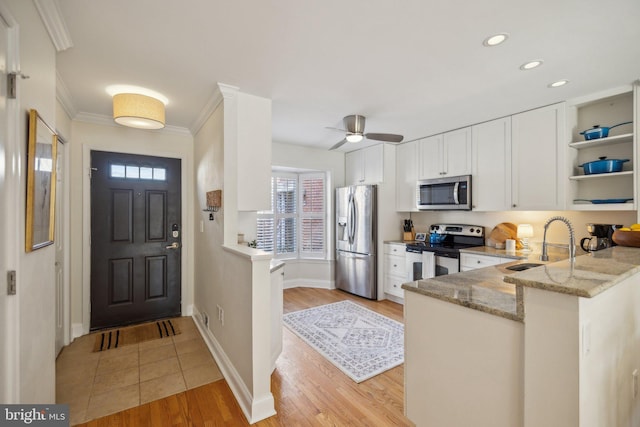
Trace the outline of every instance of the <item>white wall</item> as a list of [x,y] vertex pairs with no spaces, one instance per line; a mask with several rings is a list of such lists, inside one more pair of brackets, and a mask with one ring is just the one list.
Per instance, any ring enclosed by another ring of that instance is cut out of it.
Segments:
[[[255,97],[245,96],[226,86],[219,85],[221,101],[194,137],[194,171],[196,196],[193,203],[193,216],[197,230],[194,237],[194,269],[195,317],[225,377],[248,420],[254,422],[275,413],[272,395],[270,391],[270,329],[271,322],[269,261],[272,256],[258,250],[236,245],[239,219],[238,204],[238,192],[243,192],[243,204],[253,204],[256,200],[246,196],[251,190],[248,180],[239,181],[239,174],[248,173],[239,167],[243,164],[243,156],[251,156],[250,142],[260,143],[262,137],[254,139],[250,137],[251,131],[264,130],[265,126],[248,129],[254,123],[249,113],[266,114],[271,109],[238,107],[238,103],[257,101]],[[201,211],[205,204],[205,192],[222,188],[223,206],[215,215],[215,221],[208,221],[209,214]],[[269,156],[262,156],[263,165],[256,163],[253,167],[270,169]],[[218,319],[218,307],[224,311],[224,322]],[[246,147],[241,150],[237,146],[239,135]],[[210,320],[207,326],[203,320],[205,313]],[[256,119],[258,123],[264,123],[264,116]],[[244,111],[239,117],[238,110]]]
[[522,427],[523,409],[523,379],[522,375],[524,354],[522,323],[474,310],[414,292],[405,291],[405,391],[407,417],[418,426],[479,427]]
[[[630,278],[592,299],[579,299],[580,322],[584,337],[589,336],[590,351],[582,354],[579,371],[580,381],[580,413],[581,427],[615,426],[630,427],[640,425],[640,389],[635,397],[633,393],[633,372],[640,374],[640,311],[637,306],[640,301],[639,277],[635,276]],[[583,346],[588,344],[581,340]]]
[[182,195],[182,312],[187,315],[193,302],[193,280],[192,271],[193,236],[194,228],[192,211],[193,201],[193,137],[186,132],[176,132],[168,130],[152,131],[129,128],[115,125],[89,123],[73,120],[69,154],[67,164],[71,168],[69,185],[70,197],[70,215],[71,263],[70,267],[72,311],[71,315],[74,331],[88,332],[90,318],[89,314],[90,268],[90,181],[88,172],[90,167],[90,151],[95,150],[157,156],[181,159],[182,179],[181,185]]
[[13,225],[18,231],[19,240],[16,244],[18,293],[16,297],[18,310],[17,317],[9,320],[17,323],[19,355],[16,390],[19,403],[44,403],[55,402],[55,361],[54,346],[55,332],[54,263],[55,253],[53,245],[25,254],[25,214],[27,125],[29,109],[36,109],[45,122],[55,129],[56,124],[55,63],[55,50],[32,2],[17,0],[8,0],[4,3],[19,25],[19,69],[31,77],[26,80],[18,79],[19,122],[17,127],[18,155],[20,161],[18,177],[20,184],[18,204],[19,208],[18,223]]

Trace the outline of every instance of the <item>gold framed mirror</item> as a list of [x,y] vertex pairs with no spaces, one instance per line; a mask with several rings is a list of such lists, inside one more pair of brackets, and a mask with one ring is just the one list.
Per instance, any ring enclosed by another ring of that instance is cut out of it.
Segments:
[[30,109],[29,116],[27,162],[27,187],[26,210],[26,232],[25,247],[27,253],[54,243],[54,231],[56,167],[57,134],[44,122],[35,109]]

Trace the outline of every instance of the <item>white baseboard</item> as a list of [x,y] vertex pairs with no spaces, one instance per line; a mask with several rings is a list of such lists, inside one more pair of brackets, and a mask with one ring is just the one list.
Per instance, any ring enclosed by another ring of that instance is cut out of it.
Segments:
[[310,288],[327,289],[335,289],[335,281],[321,280],[299,279],[291,279],[289,280],[285,280],[283,284],[283,289],[286,289],[302,287]]
[[236,369],[211,331],[204,325],[199,311],[196,306],[192,306],[192,316],[200,332],[223,375],[249,423],[251,424],[275,415],[274,401],[272,393],[257,399],[252,396],[250,391],[240,376]]
[[404,298],[402,298],[386,293],[384,293],[384,298],[397,303],[400,304],[404,305]]
[[85,335],[83,325],[82,323],[73,323],[71,333],[72,333],[71,340],[72,341],[76,338],[80,337],[84,335]]
[[182,314],[185,316],[193,316],[193,311],[194,307],[193,304],[188,304],[186,308],[186,313]]

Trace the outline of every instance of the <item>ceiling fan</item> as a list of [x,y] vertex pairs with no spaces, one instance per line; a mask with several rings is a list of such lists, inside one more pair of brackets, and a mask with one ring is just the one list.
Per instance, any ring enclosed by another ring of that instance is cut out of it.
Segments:
[[345,138],[330,148],[330,150],[337,149],[347,142],[357,143],[366,138],[367,139],[397,143],[401,142],[404,139],[402,135],[382,133],[364,133],[365,117],[360,115],[348,115],[343,118],[343,122],[346,129],[328,128],[346,132]]

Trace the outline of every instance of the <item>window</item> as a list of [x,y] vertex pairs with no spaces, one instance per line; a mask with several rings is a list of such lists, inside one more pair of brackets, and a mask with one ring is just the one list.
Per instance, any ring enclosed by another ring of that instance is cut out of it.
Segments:
[[140,179],[157,180],[166,180],[166,169],[162,168],[140,167],[132,165],[126,165],[112,164],[110,168],[110,176],[113,178]]
[[271,181],[271,210],[258,212],[257,219],[257,231],[256,235],[257,247],[263,250],[273,252],[275,257],[284,258],[324,258],[326,247],[326,214],[325,173],[312,173],[290,174],[279,173],[273,175]]

